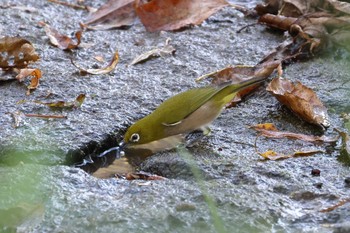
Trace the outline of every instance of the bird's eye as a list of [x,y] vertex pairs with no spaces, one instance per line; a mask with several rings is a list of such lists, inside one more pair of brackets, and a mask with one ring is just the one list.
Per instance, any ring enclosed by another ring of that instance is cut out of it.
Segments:
[[140,138],[139,134],[135,133],[131,135],[130,140],[130,141],[134,142],[138,142]]

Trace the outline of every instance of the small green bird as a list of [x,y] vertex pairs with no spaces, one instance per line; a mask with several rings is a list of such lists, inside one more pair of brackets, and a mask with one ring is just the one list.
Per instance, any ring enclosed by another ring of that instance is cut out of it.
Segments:
[[217,118],[224,108],[235,96],[239,91],[247,87],[265,80],[262,76],[234,84],[230,83],[218,86],[210,86],[192,89],[183,92],[171,97],[158,106],[159,107],[150,114],[131,125],[125,134],[122,144],[128,148],[135,149],[143,149],[150,150],[154,153],[160,151],[170,149],[175,147],[182,143],[185,136],[190,133],[197,130],[202,130],[204,134],[208,134],[210,130],[208,126]]

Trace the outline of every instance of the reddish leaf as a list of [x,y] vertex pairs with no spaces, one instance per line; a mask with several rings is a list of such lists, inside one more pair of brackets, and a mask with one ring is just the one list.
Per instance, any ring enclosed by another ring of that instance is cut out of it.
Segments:
[[[280,61],[273,61],[271,62],[267,61],[267,62],[253,66],[230,66],[220,70],[204,75],[196,79],[197,82],[209,77],[213,78],[212,79],[212,84],[219,85],[230,82],[234,84],[255,77],[265,77],[265,78],[269,77],[272,72],[277,69],[279,74],[282,74],[281,66]],[[246,95],[250,94],[254,90],[262,84],[256,84],[241,91],[236,95],[229,106],[230,107],[234,106],[238,102]]]
[[326,128],[330,126],[327,110],[316,94],[313,90],[303,85],[299,82],[295,85],[287,79],[279,78],[274,78],[270,83],[266,89],[272,94],[284,105],[289,108],[298,116],[308,122],[314,124],[321,126]]
[[132,25],[135,20],[136,16],[134,6],[134,0],[110,0],[102,6],[95,12],[90,15],[85,23],[87,28],[95,30],[106,30],[119,27]]
[[46,34],[49,38],[51,43],[52,44],[63,50],[65,50],[76,49],[79,45],[81,41],[82,31],[77,31],[75,34],[76,39],[77,41],[75,42],[69,37],[60,33],[55,29],[46,24],[44,25]]
[[17,68],[22,68],[26,67],[31,62],[36,62],[39,58],[33,46],[29,41],[19,37],[5,37],[0,39],[0,68],[6,69]]
[[148,31],[174,30],[179,29],[185,26],[192,25],[197,25],[201,23],[211,15],[222,8],[229,4],[224,0],[156,0],[152,0],[146,3],[141,3],[140,0],[135,1],[136,12],[142,22]]

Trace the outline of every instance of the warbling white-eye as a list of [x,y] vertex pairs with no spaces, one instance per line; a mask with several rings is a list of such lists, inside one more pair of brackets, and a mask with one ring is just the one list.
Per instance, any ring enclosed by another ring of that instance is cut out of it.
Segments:
[[165,150],[173,148],[182,143],[185,136],[190,133],[197,130],[202,130],[204,134],[208,134],[210,130],[208,126],[211,122],[217,118],[224,108],[235,96],[241,90],[256,83],[264,81],[265,78],[257,77],[234,84],[230,83],[218,86],[209,86],[191,89],[171,97],[158,106],[159,107],[150,114],[130,126],[125,134],[122,144],[128,148],[135,149],[143,149],[150,150],[154,153],[158,151]]

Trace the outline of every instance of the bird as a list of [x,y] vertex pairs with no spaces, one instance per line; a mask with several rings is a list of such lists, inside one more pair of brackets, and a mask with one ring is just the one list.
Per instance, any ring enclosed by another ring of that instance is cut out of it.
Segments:
[[128,128],[120,145],[121,148],[150,150],[153,153],[174,148],[184,143],[185,137],[191,133],[200,130],[204,135],[208,135],[210,131],[209,125],[218,117],[225,107],[235,96],[238,92],[250,86],[264,81],[267,77],[256,77],[236,83],[229,82],[219,85],[211,85],[190,89],[175,95],[166,100],[162,103],[151,113],[133,124]]

